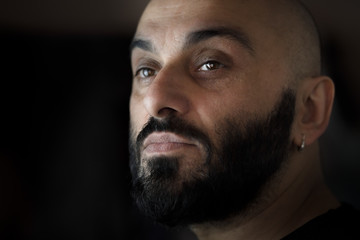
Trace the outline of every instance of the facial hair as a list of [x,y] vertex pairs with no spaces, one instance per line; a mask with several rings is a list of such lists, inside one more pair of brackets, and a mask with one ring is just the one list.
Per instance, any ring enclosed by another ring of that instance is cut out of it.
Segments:
[[[136,138],[132,134],[129,141],[130,153],[130,166],[133,179],[132,195],[139,209],[147,216],[162,224],[169,226],[185,226],[207,222],[213,223],[225,220],[237,215],[245,213],[248,209],[262,194],[265,186],[281,168],[293,147],[290,140],[290,133],[294,115],[295,103],[295,97],[293,92],[287,88],[283,93],[280,100],[266,117],[249,116],[247,121],[243,120],[245,114],[238,114],[221,122],[215,130],[219,137],[221,145],[217,146],[204,132],[181,119],[173,116],[161,121],[151,118]],[[190,178],[184,178],[179,172],[180,159],[175,158],[161,157],[154,158],[147,161],[148,175],[141,166],[141,147],[144,140],[150,133],[162,131],[172,132],[188,138],[196,139],[203,145],[207,155],[200,167],[191,171]]]

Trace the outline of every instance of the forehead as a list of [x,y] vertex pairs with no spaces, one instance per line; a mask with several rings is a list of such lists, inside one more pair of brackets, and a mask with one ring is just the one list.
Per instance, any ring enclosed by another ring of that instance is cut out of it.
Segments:
[[161,0],[152,0],[148,5],[143,14],[141,21],[147,22],[151,21],[156,22],[173,19],[180,20],[193,20],[206,18],[208,20],[212,19],[217,20],[225,18],[233,12],[234,14],[238,9],[234,8],[235,4],[239,8],[240,2],[231,1],[227,0],[222,1],[212,0],[199,0],[195,1],[185,0],[181,1],[169,0],[165,1]]
[[166,38],[172,37],[174,41],[178,41],[182,40],[185,34],[193,31],[210,27],[241,27],[241,29],[248,28],[248,31],[254,27],[255,22],[249,20],[250,15],[259,15],[254,12],[254,10],[248,11],[252,7],[248,4],[246,4],[242,1],[237,1],[225,0],[221,1],[215,0],[201,0],[193,1],[187,0],[183,1],[165,0],[152,0],[146,9],[139,23],[136,35],[142,37],[162,37],[156,41],[164,40]]

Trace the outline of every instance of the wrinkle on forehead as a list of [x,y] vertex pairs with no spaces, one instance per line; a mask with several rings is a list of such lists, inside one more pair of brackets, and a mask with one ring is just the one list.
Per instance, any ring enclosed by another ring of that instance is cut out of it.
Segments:
[[137,30],[136,37],[147,38],[153,38],[160,47],[169,43],[163,41],[171,39],[172,45],[176,45],[173,43],[179,43],[185,40],[186,36],[191,32],[197,31],[211,27],[228,27],[235,24],[232,17],[233,13],[230,14],[226,4],[214,5],[214,1],[204,0],[190,1],[152,0],[146,9],[141,19]]
[[[168,22],[175,22],[180,24],[184,22],[190,22],[195,19],[197,23],[201,22],[201,19],[204,18],[208,21],[219,21],[227,16],[233,8],[229,8],[229,4],[222,2],[218,4],[213,0],[202,0],[190,1],[156,0],[152,0],[146,9],[140,22],[146,22],[150,25],[161,24],[165,24]],[[236,11],[233,12],[236,14]]]
[[[150,1],[140,21],[147,21],[151,23],[155,23],[160,21],[160,22],[165,19],[180,19],[184,17],[184,9],[189,9],[191,4],[191,2],[181,1],[175,1],[175,2],[170,0],[166,1],[160,1],[162,0],[158,1]],[[186,12],[187,14],[190,12]]]

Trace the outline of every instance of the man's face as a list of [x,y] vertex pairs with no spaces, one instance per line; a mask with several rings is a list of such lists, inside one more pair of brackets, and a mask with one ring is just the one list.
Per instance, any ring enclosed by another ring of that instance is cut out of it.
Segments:
[[260,17],[263,9],[254,7],[249,3],[224,3],[228,1],[167,1],[152,1],[140,21],[133,45],[131,60],[134,76],[130,106],[131,128],[130,137],[131,165],[134,182],[134,193],[139,207],[149,215],[162,222],[171,225],[196,223],[206,221],[216,221],[245,210],[259,195],[262,188],[277,171],[288,154],[290,147],[291,124],[294,112],[294,96],[288,85],[289,75],[279,42],[266,24],[269,20]]

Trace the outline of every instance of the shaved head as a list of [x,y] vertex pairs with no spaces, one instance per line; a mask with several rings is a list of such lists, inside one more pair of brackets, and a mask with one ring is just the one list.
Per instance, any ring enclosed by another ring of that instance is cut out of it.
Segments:
[[319,76],[321,72],[321,53],[320,38],[314,19],[306,7],[300,1],[294,0],[280,0],[276,1],[267,1],[273,5],[272,14],[278,14],[278,17],[274,16],[276,20],[274,24],[274,29],[277,29],[280,37],[282,37],[285,42],[284,46],[288,54],[290,66],[296,79],[300,79],[308,77]]
[[[260,29],[267,29],[258,35],[260,40],[272,40],[267,43],[268,48],[276,49],[281,55],[281,59],[270,51],[265,51],[275,59],[268,58],[271,61],[276,61],[280,64],[281,60],[286,63],[293,83],[300,79],[308,77],[317,76],[321,73],[321,58],[319,34],[315,23],[313,17],[301,1],[295,0],[232,0],[212,0],[208,1],[200,0],[200,4],[209,5],[211,3],[218,5],[225,15],[232,11],[239,18],[248,18],[255,23],[252,27],[257,27]],[[159,19],[168,17],[167,12],[173,15],[170,17],[176,17],[173,12],[168,10],[179,7],[181,5],[188,5],[189,9],[192,9],[193,1],[151,0],[146,10],[140,23],[145,20],[147,23],[148,12],[156,9],[159,13],[150,15],[154,19]],[[178,16],[182,16],[183,13],[179,9]],[[195,16],[198,13],[194,12]],[[262,51],[262,49],[257,50]]]

